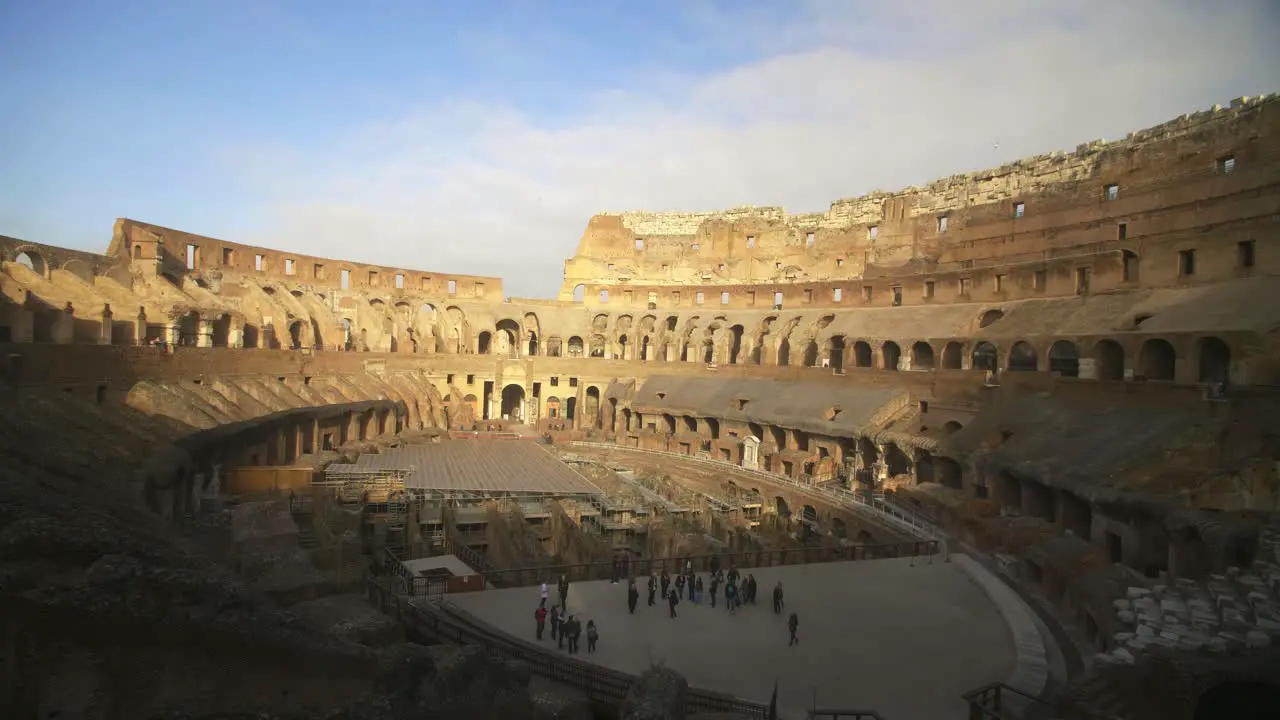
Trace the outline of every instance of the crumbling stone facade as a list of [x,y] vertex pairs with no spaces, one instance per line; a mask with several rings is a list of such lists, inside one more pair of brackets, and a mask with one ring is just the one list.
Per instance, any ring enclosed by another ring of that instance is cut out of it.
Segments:
[[[1268,95],[1181,118],[1114,143],[1098,143],[896,192],[838,201],[824,214],[790,216],[777,207],[697,214],[613,213],[591,218],[557,300],[504,300],[500,279],[348,263],[228,242],[121,218],[103,256],[0,237],[0,439],[5,565],[28,612],[58,599],[31,592],[94,568],[124,572],[104,559],[154,545],[156,566],[189,567],[166,529],[195,517],[228,468],[303,464],[405,433],[526,423],[553,439],[615,444],[671,463],[710,462],[751,475],[768,508],[855,542],[882,529],[860,526],[804,489],[887,491],[961,541],[1009,557],[1022,581],[1083,627],[1096,649],[1114,652],[1126,622],[1113,603],[1142,577],[1167,587],[1190,587],[1254,564],[1254,577],[1269,577],[1259,533],[1280,498],[1274,430],[1280,420],[1273,387],[1280,383],[1280,246],[1275,203],[1280,170],[1280,99]],[[94,533],[66,533],[89,517]]]

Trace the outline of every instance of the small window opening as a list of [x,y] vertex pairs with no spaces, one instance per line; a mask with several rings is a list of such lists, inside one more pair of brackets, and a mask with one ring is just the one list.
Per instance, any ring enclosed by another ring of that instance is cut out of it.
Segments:
[[947,232],[949,225],[949,216],[945,215],[937,217],[937,233],[943,233]]
[[935,281],[930,280],[924,282],[923,295],[924,299],[932,299],[935,295]]
[[227,248],[223,248],[222,253],[222,264],[225,266],[234,266],[235,255],[234,250]]
[[902,290],[901,286],[893,286],[892,289],[893,306],[897,307],[902,305]]
[[1021,202],[1014,203],[1013,212],[1013,218],[1020,218],[1024,217],[1025,213],[1025,203]]
[[695,295],[695,304],[700,305],[704,304],[704,292],[698,291]]
[[346,290],[350,288],[350,276],[351,272],[347,269],[342,269],[340,276],[340,285],[341,289]]
[[404,289],[404,275],[400,273],[396,273],[394,277],[394,287],[397,289]]
[[285,269],[286,275],[295,275],[295,260],[291,259],[285,259]]
[[871,302],[873,298],[873,286],[867,285],[862,287],[862,298],[864,302]]
[[474,385],[475,374],[466,374],[466,385]]
[[837,303],[841,302],[842,300],[843,291],[842,288],[834,288],[832,292],[833,292],[833,301]]
[[815,242],[815,232],[808,232],[806,235],[806,246],[810,247],[814,246]]
[[1127,237],[1127,223],[1119,223],[1117,226],[1117,240],[1125,240]]
[[1235,160],[1234,156],[1227,156],[1219,159],[1217,164],[1219,172],[1225,175],[1228,175],[1233,173],[1235,165]]
[[1255,240],[1240,241],[1237,245],[1237,250],[1238,264],[1240,268],[1251,268],[1255,266]]
[[994,288],[995,292],[1003,292],[1005,289],[1006,274],[996,274],[994,277]]
[[638,237],[635,241],[634,246],[635,250],[643,250],[645,241]]
[[868,240],[876,240],[878,237],[878,226],[874,225],[868,227]]
[[1104,186],[1104,196],[1107,201],[1113,201],[1118,199],[1119,191],[1119,184],[1108,184]]
[[599,298],[601,303],[607,303],[609,298],[609,291],[606,289],[602,289],[599,294]]
[[750,236],[750,235],[746,237],[746,247],[750,249],[755,247],[755,236]]
[[721,293],[720,300],[721,304],[725,305],[729,304],[730,300],[730,293],[726,291]]
[[1179,276],[1186,277],[1194,275],[1196,270],[1195,257],[1195,249],[1189,249],[1187,250],[1179,251],[1178,255],[1179,259]]
[[457,284],[456,280],[450,279],[447,284],[447,292],[451,295],[456,294],[457,290]]
[[1076,295],[1083,295],[1089,292],[1091,280],[1091,268],[1085,267],[1076,268],[1075,277]]
[[971,294],[971,278],[960,278],[959,281],[958,294],[961,296],[967,296]]
[[188,244],[186,247],[186,265],[187,269],[192,270],[196,268],[197,254],[197,246],[193,244]]
[[255,260],[254,265],[255,271],[264,271],[265,261],[264,255],[259,254],[255,254]]
[[1036,270],[1033,274],[1033,290],[1042,291],[1046,289],[1047,281],[1047,270]]

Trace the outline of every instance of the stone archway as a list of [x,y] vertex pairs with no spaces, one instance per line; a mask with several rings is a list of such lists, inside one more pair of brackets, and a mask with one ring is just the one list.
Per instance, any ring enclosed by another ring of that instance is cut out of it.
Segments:
[[926,342],[921,341],[913,343],[911,351],[912,355],[912,370],[929,371],[934,370],[934,354],[932,346]]
[[995,345],[989,342],[983,341],[976,344],[972,353],[971,363],[971,367],[976,370],[993,372],[997,370],[998,366],[998,351]]
[[1216,337],[1202,337],[1197,342],[1197,350],[1199,370],[1198,375],[1199,382],[1219,383],[1228,383],[1230,379],[1230,369],[1231,355],[1229,346],[1222,340]]
[[881,348],[882,369],[890,371],[895,371],[899,369],[901,354],[901,350],[897,343],[890,341],[886,341]]
[[840,335],[833,335],[829,341],[829,366],[837,373],[843,372],[843,366],[845,349],[846,345],[844,336]]
[[1125,355],[1123,347],[1116,341],[1104,338],[1096,343],[1092,353],[1095,369],[1095,375],[1098,380],[1105,381],[1123,381],[1125,377]]
[[1173,347],[1168,341],[1157,338],[1152,338],[1143,343],[1139,354],[1138,367],[1139,372],[1147,381],[1174,381],[1176,369],[1176,353]]
[[1028,343],[1020,340],[1011,347],[1008,359],[1008,371],[1033,372],[1038,369],[1038,357],[1034,348]]
[[1061,340],[1056,342],[1050,347],[1048,356],[1049,362],[1049,371],[1056,373],[1063,377],[1070,377],[1074,378],[1079,376],[1079,353],[1075,344],[1069,341]]
[[502,418],[520,422],[525,422],[525,391],[522,385],[512,383],[503,387],[501,394],[501,403],[500,414]]

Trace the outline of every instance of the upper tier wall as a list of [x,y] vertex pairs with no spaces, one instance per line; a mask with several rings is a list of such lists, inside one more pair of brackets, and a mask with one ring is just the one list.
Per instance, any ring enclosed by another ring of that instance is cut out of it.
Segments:
[[700,213],[627,212],[597,215],[591,219],[574,256],[566,262],[561,299],[571,299],[575,285],[751,284],[857,278],[893,267],[941,266],[944,270],[1011,260],[1024,261],[1055,250],[1116,239],[1115,225],[1173,206],[1274,185],[1280,150],[1280,94],[1239,99],[1226,109],[1217,107],[1131,134],[1121,142],[1096,141],[1079,146],[1075,152],[1036,156],[993,169],[957,175],[894,193],[880,191],[834,202],[827,213],[789,215],[781,208],[746,208]]
[[502,278],[428,272],[318,257],[231,242],[122,218],[116,221],[112,240],[107,254],[176,278],[190,272],[204,272],[231,269],[269,279],[304,282],[313,287],[329,289],[399,289],[466,298],[503,297]]

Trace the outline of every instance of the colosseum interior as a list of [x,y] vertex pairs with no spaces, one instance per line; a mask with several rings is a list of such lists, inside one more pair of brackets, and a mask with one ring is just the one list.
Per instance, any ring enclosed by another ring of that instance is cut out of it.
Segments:
[[[1280,234],[1280,95],[1240,99],[1128,135],[899,190],[834,201],[826,213],[794,215],[774,206],[694,213],[631,212],[590,217],[555,300],[504,297],[502,279],[370,265],[282,252],[120,218],[102,255],[0,236],[0,543],[4,612],[0,713],[9,718],[292,717],[641,717],[634,695],[672,678],[607,669],[533,640],[532,602],[516,607],[524,634],[479,619],[481,601],[565,575],[583,595],[623,591],[609,580],[657,573],[727,559],[747,572],[821,571],[829,584],[878,564],[913,577],[964,564],[1009,619],[1012,661],[947,697],[949,715],[912,715],[892,697],[812,717],[1124,718],[1162,720],[1251,717],[1280,691]],[[737,693],[707,686],[669,657],[689,717],[768,717],[778,708],[812,708],[805,685]],[[880,650],[810,623],[808,639],[874,655]],[[851,697],[883,698],[850,678]]]

